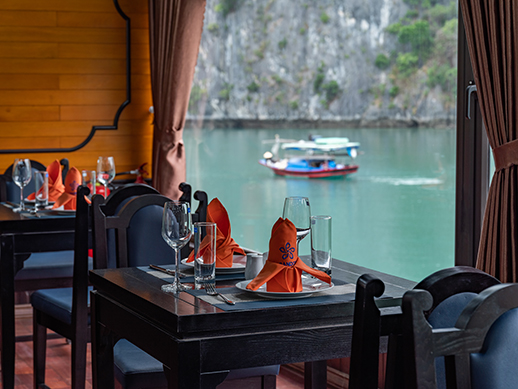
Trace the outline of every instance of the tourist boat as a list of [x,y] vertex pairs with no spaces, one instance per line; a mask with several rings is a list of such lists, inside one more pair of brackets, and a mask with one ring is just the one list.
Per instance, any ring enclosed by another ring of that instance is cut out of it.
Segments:
[[[269,168],[277,175],[286,176],[295,176],[313,178],[319,178],[341,176],[357,172],[359,166],[351,162],[356,158],[360,144],[357,142],[350,142],[348,138],[342,137],[326,137],[310,136],[310,140],[301,140],[297,141],[287,140],[281,140],[277,135],[271,152],[266,152],[259,161],[260,164]],[[350,163],[337,163],[336,157],[344,157],[350,161]],[[282,159],[278,157],[280,149],[285,150],[286,154]]]

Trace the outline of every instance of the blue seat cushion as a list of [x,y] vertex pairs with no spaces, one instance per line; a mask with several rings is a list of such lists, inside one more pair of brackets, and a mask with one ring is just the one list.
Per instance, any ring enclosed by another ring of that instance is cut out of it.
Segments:
[[[73,277],[74,250],[69,250],[67,251],[45,252],[31,254],[29,258],[24,261],[24,266],[16,275],[15,280],[39,279],[44,278],[50,278]],[[92,269],[92,258],[89,258],[89,269]]]
[[[34,308],[47,314],[67,324],[71,324],[72,320],[72,288],[57,288],[51,289],[38,290],[31,294],[30,301],[33,307]],[[93,288],[88,286],[88,306],[90,303],[90,292]],[[88,318],[88,324],[90,324],[90,315]]]
[[[449,328],[454,327],[457,320],[460,314],[467,305],[477,294],[470,292],[465,292],[453,295],[444,300],[432,311],[428,318],[430,325],[434,328]],[[446,388],[446,381],[445,364],[443,356],[435,359],[435,365],[437,381],[437,388],[442,389]]]
[[[125,339],[121,339],[117,343],[114,348],[115,377],[119,382],[126,389],[136,388],[140,389],[153,388],[167,388],[167,383],[166,378],[163,372],[163,365],[157,360],[146,353],[142,350]],[[266,375],[278,375],[280,366],[278,365],[240,369],[231,370],[225,380],[230,380],[261,376]]]
[[493,324],[487,333],[481,353],[476,353],[471,355],[471,373],[472,389],[479,389],[488,388],[495,389],[513,389],[518,387],[518,376],[515,371],[518,358],[518,348],[516,347],[518,340],[518,307],[502,314]]

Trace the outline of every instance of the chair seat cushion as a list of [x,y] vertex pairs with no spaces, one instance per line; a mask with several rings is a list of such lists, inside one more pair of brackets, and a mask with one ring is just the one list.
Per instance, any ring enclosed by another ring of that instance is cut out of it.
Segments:
[[[70,250],[68,251],[60,251],[52,252],[34,253],[26,260],[24,262],[24,266],[16,275],[15,280],[39,279],[44,278],[58,278],[73,277],[74,250]],[[92,269],[92,258],[89,258],[89,269]]]
[[[43,312],[67,324],[71,324],[72,318],[72,288],[57,288],[55,289],[50,289],[38,290],[31,294],[30,300],[33,308]],[[90,303],[90,292],[93,288],[88,286],[88,306]],[[90,315],[88,319],[90,325]]]
[[[162,364],[157,360],[142,350],[125,339],[121,339],[117,343],[114,348],[115,377],[125,389],[137,388],[142,389],[167,387],[167,383]],[[266,375],[278,375],[280,366],[277,365],[252,368],[236,369],[230,371],[226,379],[229,380],[261,376]]]

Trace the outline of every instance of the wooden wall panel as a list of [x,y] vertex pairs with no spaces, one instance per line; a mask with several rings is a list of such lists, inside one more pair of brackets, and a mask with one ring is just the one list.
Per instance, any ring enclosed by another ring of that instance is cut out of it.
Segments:
[[[89,133],[92,125],[111,125],[116,111],[124,100],[126,91],[125,66],[126,49],[125,22],[116,11],[112,1],[102,0],[75,1],[63,0],[1,0],[0,5],[0,148],[5,149],[71,147],[81,143]],[[48,154],[28,154],[24,156],[48,164],[56,159],[68,158],[71,165],[81,169],[95,169],[97,156],[111,154],[115,157],[117,171],[129,171],[146,162],[151,163],[152,119],[149,108],[152,104],[149,73],[148,18],[146,1],[119,0],[122,10],[131,18],[132,28],[132,102],[121,114],[118,131],[98,131],[90,143],[82,149],[70,153]],[[0,154],[0,173],[20,155]]]

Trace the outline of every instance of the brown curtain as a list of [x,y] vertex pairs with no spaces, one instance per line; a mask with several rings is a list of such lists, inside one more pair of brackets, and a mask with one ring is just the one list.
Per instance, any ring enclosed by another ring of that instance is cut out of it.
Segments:
[[517,247],[518,243],[518,167],[517,114],[518,90],[517,86],[518,68],[518,2],[514,0],[460,0],[468,44],[481,110],[489,141],[494,155],[496,171],[489,191],[476,267],[495,276],[503,282],[518,282],[518,261]]
[[152,171],[153,185],[160,193],[173,199],[178,199],[181,194],[177,186],[186,179],[185,150],[182,137],[196,63],[201,39],[206,0],[149,0],[150,59],[152,92],[154,112],[153,157]]

